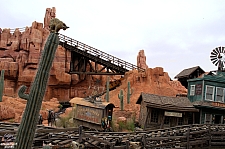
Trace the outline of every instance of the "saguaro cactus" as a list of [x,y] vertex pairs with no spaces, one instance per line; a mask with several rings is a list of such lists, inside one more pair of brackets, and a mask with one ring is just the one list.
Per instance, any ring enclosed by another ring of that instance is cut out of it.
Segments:
[[27,87],[25,86],[21,86],[18,92],[19,97],[27,100],[27,102],[25,110],[18,130],[16,139],[15,141],[17,145],[16,146],[17,149],[31,149],[32,147],[34,137],[38,119],[39,114],[46,88],[49,76],[49,74],[58,44],[59,44],[59,39],[57,34],[55,33],[50,33],[46,43],[40,60],[39,65],[34,81],[31,86],[29,94],[24,94],[25,91]]
[[4,70],[1,70],[1,74],[0,83],[0,102],[2,102],[2,100],[4,89]]
[[106,88],[106,95],[105,96],[106,102],[109,102],[109,77],[107,77]]
[[124,110],[123,97],[124,97],[123,92],[123,90],[121,88],[119,95],[118,93],[118,97],[120,100],[120,105],[122,112]]
[[132,95],[133,91],[130,86],[130,82],[128,80],[127,93],[127,104],[131,103],[130,102],[130,96]]

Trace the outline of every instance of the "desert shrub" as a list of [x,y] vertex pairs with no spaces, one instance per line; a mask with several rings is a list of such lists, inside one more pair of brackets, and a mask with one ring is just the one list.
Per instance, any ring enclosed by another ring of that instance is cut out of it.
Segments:
[[67,114],[69,115],[63,116],[59,116],[59,118],[57,118],[56,123],[56,127],[60,127],[67,128],[72,127],[76,127],[78,126],[74,123],[73,119],[75,108],[74,106],[73,109],[70,113]]

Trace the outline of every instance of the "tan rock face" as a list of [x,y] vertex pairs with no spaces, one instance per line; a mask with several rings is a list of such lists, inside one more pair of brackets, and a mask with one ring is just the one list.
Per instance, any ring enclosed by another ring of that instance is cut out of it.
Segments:
[[[114,116],[118,117],[126,115],[126,117],[134,116],[134,117],[138,118],[140,109],[140,106],[136,104],[136,102],[139,97],[141,92],[149,93],[154,94],[166,96],[170,96],[174,97],[178,94],[187,94],[187,89],[181,85],[182,84],[178,81],[170,81],[170,78],[167,73],[163,71],[163,68],[159,67],[155,67],[157,68],[147,68],[145,72],[139,74],[137,70],[130,71],[125,74],[124,79],[122,82],[122,85],[118,87],[114,90],[110,91],[110,102],[112,102],[116,107],[114,111]],[[121,112],[120,109],[120,100],[118,99],[118,95],[121,89],[124,91],[124,108],[125,110]],[[130,82],[132,93],[131,97],[130,98],[130,104],[127,104],[127,83]]]
[[[20,122],[21,119],[24,111],[25,110],[26,102],[28,101],[19,98],[15,98],[6,96],[3,96],[3,100],[4,101],[0,102],[0,121],[5,120],[7,120],[13,122]],[[47,119],[48,111],[50,109],[55,111],[55,112],[59,110],[58,105],[59,107],[59,101],[55,98],[54,98],[49,101],[43,102],[42,105],[40,112],[45,120]]]
[[148,65],[146,63],[146,57],[144,51],[145,50],[140,50],[137,57],[137,66],[141,68],[146,69],[148,68]]

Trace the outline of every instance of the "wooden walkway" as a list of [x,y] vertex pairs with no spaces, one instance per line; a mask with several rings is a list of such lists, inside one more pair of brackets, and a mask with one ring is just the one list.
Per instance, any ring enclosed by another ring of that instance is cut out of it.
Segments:
[[[224,148],[225,144],[225,125],[203,125],[197,124],[195,125],[184,125],[176,127],[165,129],[151,130],[147,131],[125,132],[105,132],[87,131],[83,131],[82,127],[76,128],[68,128],[62,129],[43,126],[39,126],[37,128],[33,145],[33,148],[42,148],[43,142],[47,144],[52,144],[54,148],[68,148],[72,141],[82,144],[85,148],[96,149],[125,149],[140,148],[159,149],[157,148],[170,149],[175,148],[179,149],[202,148]],[[18,123],[4,123],[0,122],[0,136],[2,137],[6,134],[13,135],[15,140],[17,130],[19,125]],[[2,143],[6,142],[3,139],[1,142]]]

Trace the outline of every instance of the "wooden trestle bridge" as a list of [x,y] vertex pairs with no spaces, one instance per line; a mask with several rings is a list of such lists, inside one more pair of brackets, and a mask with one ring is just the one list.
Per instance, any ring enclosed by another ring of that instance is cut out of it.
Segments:
[[[132,148],[139,149],[143,148],[148,149],[168,149],[175,148],[179,149],[202,148],[224,148],[225,144],[225,125],[205,124],[195,124],[191,125],[185,125],[164,129],[144,131],[124,132],[107,132],[87,131],[83,131],[82,127],[76,128],[55,128],[43,126],[38,125],[36,132],[35,137],[33,144],[33,148],[37,149],[42,148],[43,142],[47,144],[52,144],[54,148],[69,148],[68,145],[73,141],[82,144],[84,148],[93,149],[132,149]],[[18,123],[6,123],[0,122],[0,135],[2,138],[5,134],[9,134],[16,137],[16,133],[19,125]],[[3,139],[0,144],[4,143]],[[4,146],[1,145],[0,148]],[[10,140],[13,141],[14,139]]]
[[[78,74],[99,75],[124,75],[127,71],[136,69],[136,70],[140,71],[144,71],[145,70],[141,68],[123,60],[115,57],[111,55],[80,42],[64,35],[60,34],[59,35],[60,42],[59,45],[63,46],[65,49],[70,51],[71,53],[70,71],[69,73],[74,74]],[[91,61],[95,63],[94,68],[91,63]],[[91,70],[86,70],[87,66],[89,66]],[[98,65],[100,65],[103,67],[98,68]]]

